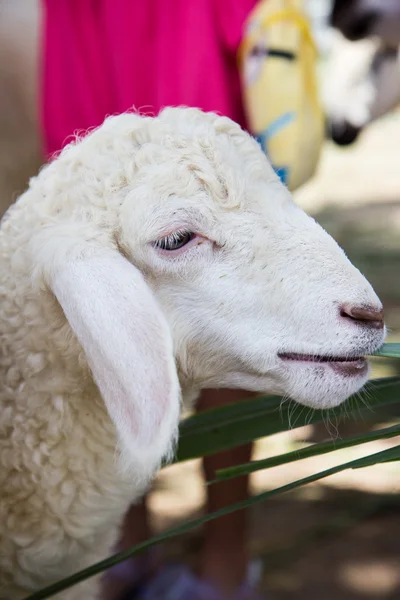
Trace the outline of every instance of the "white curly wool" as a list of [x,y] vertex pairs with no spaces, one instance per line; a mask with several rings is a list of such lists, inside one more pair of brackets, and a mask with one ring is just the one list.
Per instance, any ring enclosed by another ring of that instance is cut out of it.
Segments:
[[[130,502],[143,493],[164,456],[171,456],[177,432],[181,393],[185,402],[206,387],[228,387],[287,394],[316,408],[336,405],[362,386],[368,375],[367,367],[353,373],[324,362],[285,360],[283,353],[358,357],[381,345],[384,330],[369,328],[340,317],[340,307],[357,305],[380,311],[380,302],[363,276],[353,267],[333,240],[294,204],[254,140],[228,119],[194,109],[165,109],[157,119],[125,114],[107,119],[101,127],[70,146],[42,170],[3,219],[0,235],[0,599],[16,600],[107,556],[116,540],[119,524]],[[92,579],[58,596],[65,599],[98,599],[98,580]],[[182,231],[189,233],[187,245],[171,252],[156,241],[175,238]]]

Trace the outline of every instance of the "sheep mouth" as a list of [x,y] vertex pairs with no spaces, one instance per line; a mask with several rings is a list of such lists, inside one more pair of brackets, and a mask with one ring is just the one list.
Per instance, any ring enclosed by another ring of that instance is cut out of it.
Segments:
[[306,363],[318,365],[325,365],[332,368],[336,372],[342,375],[351,376],[364,375],[368,369],[368,360],[363,356],[344,356],[322,355],[312,355],[289,352],[279,353],[278,357],[283,360],[290,362]]
[[362,356],[349,357],[341,356],[319,355],[314,355],[302,354],[291,352],[287,353],[279,353],[278,356],[283,359],[289,360],[293,360],[305,362],[327,363],[334,362],[354,362],[366,359]]

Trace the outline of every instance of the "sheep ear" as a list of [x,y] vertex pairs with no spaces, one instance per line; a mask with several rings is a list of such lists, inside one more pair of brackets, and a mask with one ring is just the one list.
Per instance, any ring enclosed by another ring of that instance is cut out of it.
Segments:
[[170,453],[176,437],[180,406],[180,393],[169,327],[151,291],[139,270],[117,252],[110,250],[90,257],[75,259],[55,269],[51,281],[51,287],[84,351],[95,381],[103,398],[109,414],[115,425],[121,446],[121,458],[139,475],[143,470],[143,477],[150,476],[164,457]]

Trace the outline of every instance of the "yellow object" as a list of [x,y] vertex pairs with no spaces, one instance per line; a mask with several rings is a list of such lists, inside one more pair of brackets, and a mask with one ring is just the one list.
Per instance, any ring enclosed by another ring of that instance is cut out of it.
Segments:
[[239,50],[239,66],[243,84],[244,104],[250,132],[256,137],[269,157],[275,169],[289,189],[294,190],[308,180],[315,172],[324,136],[324,123],[323,114],[318,95],[316,77],[317,51],[313,40],[309,23],[303,11],[302,0],[263,0],[253,10],[247,22],[244,37]]

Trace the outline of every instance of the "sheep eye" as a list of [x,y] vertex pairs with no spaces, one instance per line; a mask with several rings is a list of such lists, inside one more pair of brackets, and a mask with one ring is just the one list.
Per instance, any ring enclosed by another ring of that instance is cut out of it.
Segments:
[[171,251],[176,250],[181,248],[187,244],[193,239],[194,235],[193,233],[186,231],[177,231],[156,241],[154,245],[156,248],[167,251]]

